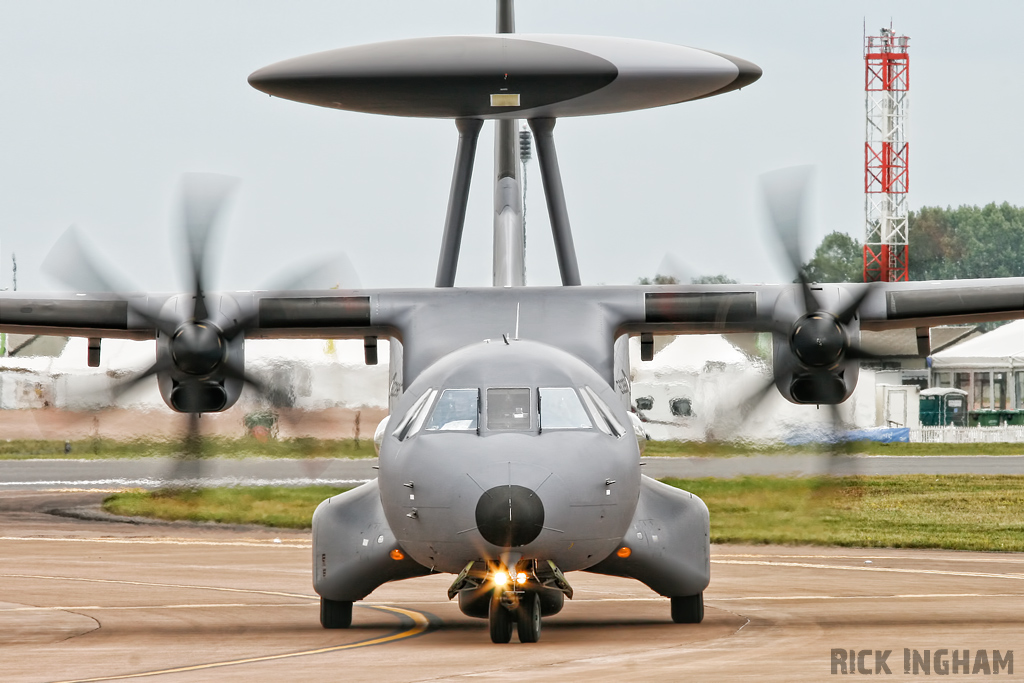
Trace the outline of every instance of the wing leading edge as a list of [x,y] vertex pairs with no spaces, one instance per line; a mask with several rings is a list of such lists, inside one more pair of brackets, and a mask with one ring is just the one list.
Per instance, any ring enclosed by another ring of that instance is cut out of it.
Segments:
[[[524,318],[531,315],[530,308],[572,308],[584,303],[605,309],[605,323],[622,332],[679,334],[770,331],[787,298],[799,295],[799,285],[710,285],[490,288],[383,290],[313,290],[298,292],[221,292],[225,317],[251,317],[255,322],[247,336],[251,338],[358,338],[366,335],[403,336],[417,310],[427,317],[451,320],[478,318],[484,327],[502,301],[524,302]],[[863,296],[858,315],[861,329],[878,330],[1006,320],[1024,318],[1024,277],[970,280],[863,284],[851,283],[811,285],[812,289],[840,302]],[[29,294],[10,292],[0,294],[0,331],[10,333],[136,339],[153,339],[157,332],[134,309],[157,311],[174,303],[182,295],[144,295],[121,297],[105,294]],[[435,333],[445,337],[445,329]]]

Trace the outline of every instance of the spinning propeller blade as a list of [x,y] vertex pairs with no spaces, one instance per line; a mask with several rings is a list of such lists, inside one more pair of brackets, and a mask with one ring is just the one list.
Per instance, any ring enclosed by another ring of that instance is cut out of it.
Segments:
[[214,225],[221,214],[227,200],[237,184],[237,179],[215,174],[187,174],[183,177],[182,188],[182,233],[186,249],[187,265],[186,281],[191,284],[195,302],[192,321],[201,321],[209,318],[205,301],[204,272],[207,254]]
[[[203,453],[200,420],[204,384],[217,377],[237,380],[252,388],[272,406],[279,407],[281,393],[244,370],[226,356],[226,344],[256,326],[259,316],[253,312],[222,330],[217,321],[212,320],[207,300],[209,253],[218,220],[222,217],[227,201],[237,185],[237,179],[213,174],[188,174],[183,178],[180,214],[181,243],[184,249],[184,277],[194,302],[191,313],[172,317],[149,310],[124,293],[130,290],[111,268],[96,257],[78,230],[72,226],[59,238],[44,262],[44,270],[76,291],[109,292],[125,300],[129,308],[155,333],[162,334],[170,352],[162,355],[148,368],[117,383],[112,390],[115,399],[155,374],[175,373],[175,407],[188,413],[188,422],[178,459],[169,479],[169,485],[199,486]],[[277,291],[304,288],[357,287],[358,279],[350,261],[342,254],[336,254],[313,265],[292,268],[290,277],[279,276]],[[295,419],[291,414],[281,414],[281,418],[291,422]]]
[[864,284],[837,310],[831,310],[824,297],[814,290],[806,272],[803,259],[806,232],[804,210],[813,168],[804,166],[779,170],[765,174],[761,179],[762,194],[770,227],[780,246],[787,265],[800,288],[800,308],[793,317],[774,321],[772,329],[774,341],[788,344],[790,353],[776,354],[776,365],[771,379],[751,392],[740,405],[741,430],[771,393],[776,378],[798,373],[803,390],[814,396],[821,396],[829,416],[829,433],[820,435],[828,454],[828,474],[836,474],[845,424],[835,400],[824,400],[835,393],[835,371],[844,361],[878,358],[875,354],[864,349],[850,337],[847,327],[855,318],[864,302],[877,285],[873,283]]

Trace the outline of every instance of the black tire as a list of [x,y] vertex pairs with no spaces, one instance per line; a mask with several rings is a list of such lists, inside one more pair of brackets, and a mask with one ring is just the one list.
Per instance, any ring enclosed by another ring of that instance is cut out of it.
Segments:
[[466,616],[483,619],[487,619],[489,614],[489,605],[493,591],[485,588],[471,588],[460,591],[458,595],[458,604],[459,608]]
[[559,613],[562,609],[564,605],[564,595],[560,590],[547,589],[543,589],[537,592],[541,602],[541,617],[547,617]]
[[700,593],[696,595],[688,596],[671,597],[671,614],[673,622],[678,623],[701,623],[704,617],[703,594]]
[[510,643],[513,628],[511,611],[501,605],[500,595],[499,591],[495,591],[491,599],[489,607],[489,624],[490,636],[493,643],[500,644]]
[[349,601],[335,601],[321,597],[321,603],[320,620],[323,628],[328,629],[342,629],[351,627],[353,602]]
[[517,629],[518,637],[521,643],[535,643],[539,641],[541,630],[541,619],[542,613],[540,596],[536,593],[527,593],[521,598],[517,616]]

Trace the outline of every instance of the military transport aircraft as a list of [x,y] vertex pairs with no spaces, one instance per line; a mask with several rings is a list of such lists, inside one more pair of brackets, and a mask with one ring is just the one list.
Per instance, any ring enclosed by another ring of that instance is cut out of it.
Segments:
[[[89,337],[89,364],[98,363],[102,338],[157,339],[155,364],[131,382],[154,375],[170,409],[195,415],[229,409],[247,383],[267,390],[244,371],[245,338],[363,338],[367,363],[375,363],[378,338],[391,339],[391,415],[381,429],[378,479],[321,503],[313,519],[313,573],[324,628],[345,628],[351,624],[352,605],[386,582],[442,571],[454,575],[448,594],[467,615],[488,619],[493,642],[538,641],[542,617],[558,612],[573,592],[566,573],[582,570],[637,579],[670,600],[673,622],[701,622],[704,590],[710,581],[708,509],[699,498],[641,475],[641,446],[629,414],[627,336],[640,336],[643,359],[653,356],[653,334],[771,332],[774,344],[773,386],[792,403],[834,405],[847,400],[858,381],[860,331],[916,327],[926,355],[929,325],[1020,318],[1024,309],[1024,279],[856,284],[582,286],[555,150],[553,131],[557,118],[630,111],[719,95],[754,83],[762,71],[749,61],[708,51],[636,40],[584,36],[514,34],[512,0],[498,0],[498,35],[419,38],[337,49],[277,63],[249,75],[251,85],[273,96],[328,107],[379,114],[453,119],[460,135],[434,288],[415,289],[207,292],[203,285],[204,244],[229,185],[211,178],[187,188],[184,217],[191,266],[188,292],[177,294],[33,294],[5,292],[0,297],[0,331]],[[496,120],[494,288],[454,288],[477,136],[486,119]],[[524,118],[534,134],[563,287],[525,287],[524,280],[518,126]],[[799,170],[767,176],[768,209],[796,267],[800,255],[794,246],[803,180]],[[82,255],[83,268],[99,283],[111,278]]]

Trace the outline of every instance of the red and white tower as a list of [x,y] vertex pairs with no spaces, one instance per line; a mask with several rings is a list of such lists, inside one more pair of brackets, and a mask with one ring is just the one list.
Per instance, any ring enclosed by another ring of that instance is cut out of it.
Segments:
[[864,281],[908,281],[909,250],[907,194],[909,187],[909,146],[906,135],[909,82],[909,37],[895,35],[892,30],[883,28],[878,36],[865,36],[864,48],[866,104]]

